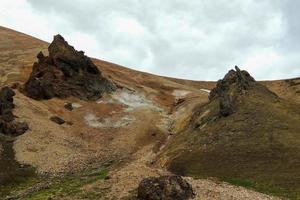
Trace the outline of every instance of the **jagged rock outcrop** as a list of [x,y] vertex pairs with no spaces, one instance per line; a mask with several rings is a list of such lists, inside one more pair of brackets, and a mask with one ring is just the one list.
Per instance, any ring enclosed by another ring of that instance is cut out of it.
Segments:
[[34,63],[32,72],[28,80],[25,84],[24,93],[31,98],[39,100],[44,99],[50,99],[54,97],[65,98],[65,97],[74,96],[86,100],[95,100],[101,97],[105,93],[114,91],[116,88],[115,84],[102,76],[101,72],[89,57],[85,56],[83,51],[78,51],[68,44],[61,35],[55,35],[53,41],[48,48],[49,56],[45,56],[41,51],[37,56],[38,62]]
[[169,176],[153,177],[147,178],[141,181],[138,188],[138,195],[137,199],[140,200],[185,200],[193,198],[195,196],[192,188],[191,185],[179,176],[173,175],[174,176]]
[[252,86],[256,84],[255,80],[248,72],[244,70],[240,70],[237,66],[235,66],[235,70],[231,70],[226,74],[224,78],[218,81],[216,87],[210,92],[209,99],[211,101],[218,99],[219,101],[219,112],[220,116],[226,117],[234,112],[234,101],[236,100],[237,96],[242,94],[246,91]]
[[233,86],[238,90],[236,91],[241,92],[248,89],[254,82],[255,84],[255,79],[246,71],[245,70],[241,70],[236,66],[235,65],[235,70],[230,70],[224,77],[224,78],[218,81],[216,86],[210,93],[209,98],[210,100],[224,95],[224,93],[228,93],[230,89],[231,86]]
[[3,87],[0,91],[0,132],[5,134],[16,135],[20,135],[24,133],[28,130],[28,126],[27,123],[23,122],[16,122],[12,110],[13,110],[15,106],[13,102],[13,98],[15,95],[15,93],[11,88],[7,87]]

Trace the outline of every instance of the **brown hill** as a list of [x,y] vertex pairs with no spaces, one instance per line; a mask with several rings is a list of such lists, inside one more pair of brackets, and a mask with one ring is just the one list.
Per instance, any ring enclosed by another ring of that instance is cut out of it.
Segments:
[[178,174],[187,176],[206,177],[214,176],[228,181],[246,183],[260,190],[273,192],[279,194],[284,194],[290,197],[296,198],[299,194],[299,181],[300,171],[299,166],[300,156],[300,139],[299,135],[300,131],[300,123],[299,125],[300,113],[299,104],[281,98],[261,84],[257,82],[245,71],[241,71],[236,67],[236,71],[232,70],[228,72],[223,79],[218,82],[216,87],[211,92],[209,97],[210,101],[203,105],[198,106],[195,110],[191,119],[186,129],[179,133],[168,145],[165,149],[165,154],[171,158],[168,164],[170,170]]
[[[198,164],[191,159],[191,154],[185,154],[186,150],[201,147],[194,145],[188,146],[193,139],[197,142],[192,125],[198,124],[199,117],[207,107],[217,108],[216,103],[209,102],[208,96],[211,89],[215,87],[216,82],[193,81],[163,77],[137,71],[104,61],[96,59],[92,59],[104,78],[113,82],[120,87],[114,92],[105,94],[102,98],[92,101],[86,101],[71,95],[63,98],[57,96],[48,100],[35,100],[24,95],[16,88],[14,100],[15,107],[13,111],[16,117],[27,122],[29,129],[26,133],[18,137],[12,137],[0,134],[0,162],[5,164],[0,166],[0,180],[3,174],[9,174],[9,178],[5,177],[6,183],[0,186],[0,197],[38,199],[54,198],[59,199],[120,199],[129,195],[143,178],[169,174],[164,167],[166,163],[175,166],[181,159],[174,160],[174,151],[178,156],[185,155],[192,164],[191,169]],[[49,44],[40,40],[6,28],[0,27],[0,64],[1,86],[9,85],[15,88],[25,84],[31,74],[33,63],[38,62],[36,57],[41,50],[46,57]],[[262,124],[267,130],[273,128],[274,123],[281,127],[280,119],[292,119],[288,127],[296,131],[299,127],[293,125],[297,111],[289,112],[294,105],[299,102],[299,88],[298,79],[262,82],[280,97],[280,102],[270,102],[262,105],[267,108],[271,108],[272,112],[265,111],[267,116],[275,114],[269,120],[265,119],[266,125]],[[229,199],[233,197],[239,199],[269,199],[274,198],[253,191],[212,180],[196,180],[187,178],[194,187],[197,194],[196,199]],[[243,105],[232,115],[227,118],[222,118],[215,124],[228,124],[234,115],[241,120],[249,116],[253,105],[259,112],[261,104],[256,99],[271,100],[262,93],[249,97],[249,108]],[[237,124],[228,125],[228,129],[236,128],[239,133],[249,122],[241,122]],[[57,116],[66,122],[61,125],[57,124],[49,119]],[[217,172],[217,168],[214,168],[205,175],[221,177]],[[206,128],[219,132],[219,125],[215,126],[208,124]],[[286,138],[287,142],[295,138],[292,130]],[[265,116],[261,114],[260,118],[250,120],[250,125]],[[228,152],[238,147],[233,146]],[[262,144],[262,139],[256,143]]]

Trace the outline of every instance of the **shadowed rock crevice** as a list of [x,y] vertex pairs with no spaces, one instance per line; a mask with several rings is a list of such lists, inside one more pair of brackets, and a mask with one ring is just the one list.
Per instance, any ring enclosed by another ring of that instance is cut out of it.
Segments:
[[83,51],[77,51],[65,41],[63,37],[59,35],[56,35],[53,41],[48,48],[49,56],[44,56],[41,51],[37,56],[38,62],[34,63],[32,72],[28,80],[25,84],[24,93],[31,98],[39,100],[44,99],[50,99],[54,97],[65,98],[65,97],[74,96],[86,100],[95,100],[101,97],[105,93],[113,92],[116,88],[116,85],[104,77],[101,72],[89,57],[85,56]]

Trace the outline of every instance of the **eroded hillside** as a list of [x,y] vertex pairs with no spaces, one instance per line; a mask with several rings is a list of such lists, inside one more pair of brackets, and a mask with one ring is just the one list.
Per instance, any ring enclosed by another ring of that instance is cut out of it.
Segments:
[[[39,57],[41,65],[54,66],[50,77],[67,75],[56,70],[69,66],[77,66],[78,59],[57,59],[58,63],[51,61],[44,62],[40,51],[48,57],[48,43],[5,28],[0,28],[0,51],[1,85],[13,86],[15,94],[13,115],[27,123],[29,128],[23,135],[16,137],[1,134],[0,161],[5,164],[0,168],[2,174],[13,171],[11,178],[0,187],[0,198],[16,199],[20,198],[25,199],[123,199],[133,198],[139,183],[144,177],[169,175],[168,166],[175,173],[199,176],[197,169],[209,169],[205,175],[221,178],[223,171],[218,170],[216,163],[224,163],[228,170],[233,166],[225,164],[233,161],[227,158],[237,149],[243,156],[244,145],[236,147],[234,141],[228,139],[228,131],[222,139],[224,130],[233,130],[239,134],[235,137],[237,141],[247,137],[242,134],[246,129],[259,130],[256,136],[244,144],[254,146],[258,143],[262,145],[264,141],[271,142],[270,133],[265,137],[259,136],[259,131],[270,131],[279,128],[279,132],[273,135],[274,145],[274,152],[287,152],[279,137],[285,138],[285,144],[296,148],[297,141],[295,139],[298,128],[297,122],[298,112],[295,106],[299,101],[299,88],[298,79],[263,83],[278,95],[278,101],[265,96],[262,92],[247,96],[247,103],[238,107],[234,117],[222,118],[217,122],[209,122],[204,129],[204,124],[211,120],[218,108],[215,103],[209,101],[209,91],[215,87],[215,82],[190,81],[158,76],[136,71],[114,64],[96,59],[91,59],[101,73],[94,74],[112,82],[117,87],[102,94],[97,98],[85,99],[73,94],[64,96],[55,95],[50,98],[32,98],[23,91],[31,74],[34,80],[43,76],[33,76],[33,63],[37,62]],[[273,197],[258,193],[241,187],[233,186],[215,179],[200,179],[186,178],[192,185],[196,194],[195,199],[272,199]],[[213,156],[220,156],[207,164],[202,160],[210,161],[211,156],[199,156],[203,141],[221,141],[222,145],[216,146]],[[256,161],[254,156],[252,164],[242,162],[236,169],[238,173],[246,167],[254,167]],[[282,168],[282,175],[288,167],[294,166],[293,175],[297,175],[296,165],[290,164]],[[250,114],[254,112],[263,114],[256,119]],[[272,152],[263,155],[272,158]],[[210,134],[212,132],[216,133],[221,139]],[[296,159],[298,154],[288,154]],[[291,120],[288,125],[284,124],[287,119]],[[207,120],[203,124],[201,115]],[[229,149],[224,151],[223,144]],[[52,84],[54,90],[58,85]],[[270,146],[262,147],[262,151]],[[188,162],[188,166],[181,164]],[[268,165],[261,165],[264,169]],[[207,133],[210,137],[204,138]],[[205,131],[199,131],[202,127]],[[197,123],[197,128],[193,127]]]

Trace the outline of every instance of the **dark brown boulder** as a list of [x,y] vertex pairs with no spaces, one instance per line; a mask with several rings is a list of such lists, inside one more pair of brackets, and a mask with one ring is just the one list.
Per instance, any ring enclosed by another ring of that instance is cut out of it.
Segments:
[[27,123],[25,122],[17,122],[15,121],[11,122],[7,123],[9,122],[0,121],[0,132],[9,135],[16,136],[24,134],[29,128]]
[[49,56],[44,56],[41,51],[37,56],[38,62],[34,63],[32,72],[28,80],[25,84],[24,93],[31,98],[39,100],[44,99],[50,99],[54,97],[65,98],[65,97],[74,96],[86,100],[95,100],[101,97],[105,93],[114,91],[116,88],[115,84],[103,77],[100,71],[90,58],[84,55],[84,52],[76,50],[66,42],[62,36],[56,35],[53,41],[48,48]]
[[14,95],[15,97],[15,93],[11,88],[7,87],[3,87],[0,91],[0,114],[4,119],[6,121],[12,121],[14,119],[12,113],[12,109],[14,108],[13,99]]
[[26,122],[17,122],[15,121],[15,117],[13,114],[13,110],[15,106],[13,102],[13,97],[15,96],[15,92],[9,87],[3,87],[0,91],[0,132],[4,134],[16,135],[20,135],[24,133],[28,130],[28,126]]
[[60,125],[64,124],[65,122],[65,120],[57,116],[53,116],[49,119],[55,123],[59,124]]
[[69,102],[65,104],[64,107],[66,109],[70,111],[72,111],[74,109],[72,103]]
[[19,123],[15,123],[15,130],[16,130],[15,134],[20,135],[26,132],[29,128],[28,124],[25,122],[21,122]]
[[13,98],[15,96],[15,92],[10,88],[6,86],[7,87],[3,87],[0,91],[0,125],[2,128],[0,129],[5,129],[6,126],[7,128],[7,123],[14,121],[15,117],[12,111],[14,107]]
[[193,198],[195,196],[192,188],[191,185],[179,176],[174,175],[172,176],[152,177],[142,180],[138,188],[138,194],[137,198],[140,200],[185,200]]

